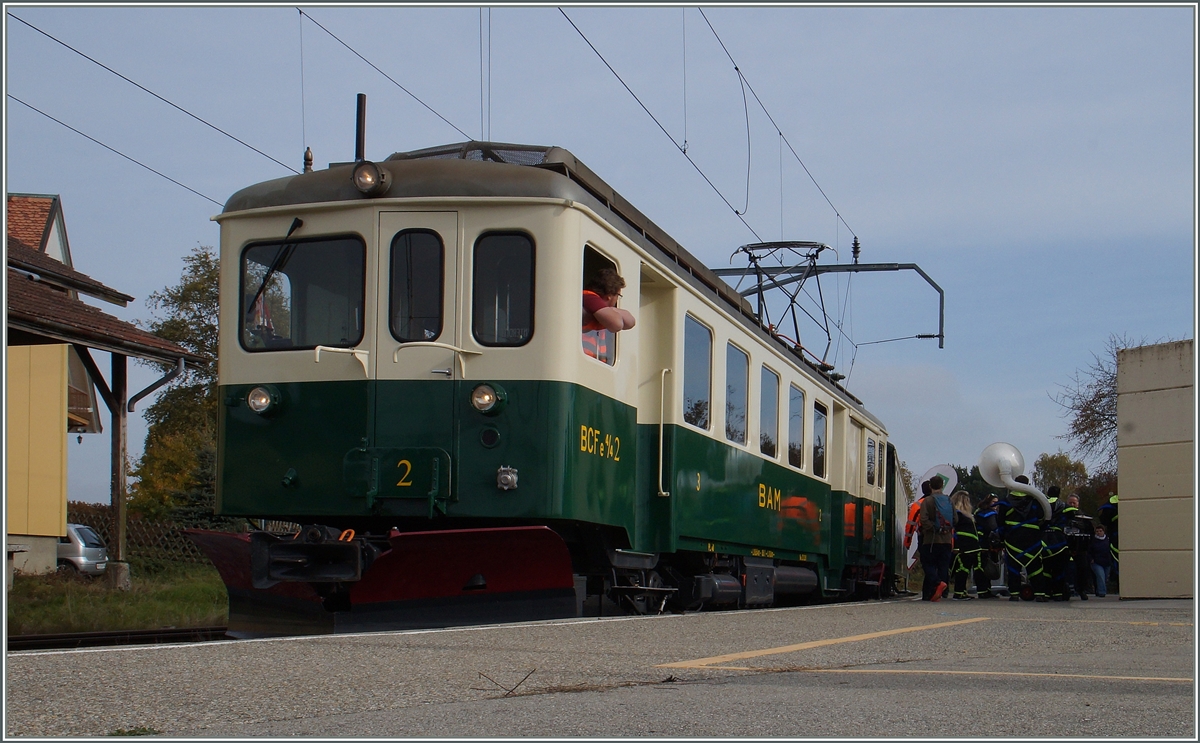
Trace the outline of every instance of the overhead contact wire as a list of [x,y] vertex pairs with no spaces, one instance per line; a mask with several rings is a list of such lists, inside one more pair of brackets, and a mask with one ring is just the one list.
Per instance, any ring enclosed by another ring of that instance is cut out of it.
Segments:
[[712,189],[755,237],[761,243],[762,239],[737,209],[729,201],[679,143],[675,139],[625,82],[612,66],[560,6],[559,11],[598,57],[653,121],[695,169]]
[[683,144],[681,149],[685,154],[688,146],[687,129],[687,67],[686,44],[686,7],[681,8],[682,26],[682,63],[683,73],[682,77],[683,81]]
[[751,155],[751,130],[749,117],[748,102],[746,95],[746,88],[748,84],[740,70],[735,65],[735,71],[737,72],[743,97],[746,128],[747,156],[747,168],[745,198],[745,206],[741,214],[748,213],[752,158]]
[[308,145],[306,131],[306,115],[305,92],[304,55],[303,13],[300,12],[298,17],[299,23],[300,59],[301,104],[302,112],[302,148],[307,148]]
[[[836,220],[846,227],[851,234],[855,234],[840,212],[820,185],[794,148],[749,81],[741,71],[736,61],[704,12],[702,8],[698,8],[706,23],[739,76],[756,100],[758,104],[777,131],[780,138],[835,214]],[[841,321],[834,323],[839,332],[839,346],[841,336],[857,349],[857,345],[850,336],[845,333]],[[843,317],[846,309],[842,307]],[[782,174],[781,176],[781,191],[782,189]],[[826,332],[828,336],[828,326]]]
[[[854,235],[854,230],[847,224],[839,211],[811,173],[785,135],[747,79],[745,82],[746,86],[750,91],[797,161],[834,212],[838,219]],[[698,8],[702,16],[730,61],[734,65],[735,71],[739,69],[738,65],[702,9]]]
[[486,141],[486,132],[485,113],[486,109],[485,100],[484,47],[483,22],[483,7],[479,7],[479,47],[480,69],[480,118],[481,132],[480,141]]
[[492,141],[492,121],[491,117],[492,109],[491,105],[492,97],[492,10],[489,6],[487,16],[488,20],[487,35],[487,137],[488,141]]
[[916,339],[920,339],[921,335],[917,334],[915,335],[885,339],[858,343],[854,344],[856,347],[861,346],[892,342],[904,340]]
[[8,12],[9,17],[18,21],[33,30],[122,79],[199,122],[220,133],[294,173],[299,172],[284,163],[180,106],[84,53],[24,20]]
[[399,88],[445,123],[451,127],[468,140],[472,139],[468,134],[430,106],[401,84],[390,76],[348,44],[321,24],[308,13],[297,7],[301,15],[307,18],[344,47]]
[[5,94],[11,99],[19,103],[68,129],[141,167],[215,204],[219,207],[224,207],[222,203],[205,195],[186,185],[154,169],[71,126],[16,97],[11,94]]

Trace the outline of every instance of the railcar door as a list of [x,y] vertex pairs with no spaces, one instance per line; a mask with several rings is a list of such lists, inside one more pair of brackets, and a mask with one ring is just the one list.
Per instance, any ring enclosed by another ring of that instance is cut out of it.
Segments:
[[379,215],[378,298],[373,444],[358,467],[363,476],[368,506],[375,513],[402,516],[432,516],[435,510],[444,512],[451,495],[451,460],[455,430],[454,391],[465,361],[458,320],[460,243],[458,213],[450,212],[383,212]]

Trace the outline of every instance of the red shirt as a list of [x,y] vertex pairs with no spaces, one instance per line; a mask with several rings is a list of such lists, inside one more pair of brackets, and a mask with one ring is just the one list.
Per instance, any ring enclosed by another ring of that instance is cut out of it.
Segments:
[[583,308],[589,318],[583,325],[583,331],[605,330],[606,328],[594,319],[595,312],[601,309],[606,308],[611,306],[606,299],[596,293],[589,290],[583,290]]

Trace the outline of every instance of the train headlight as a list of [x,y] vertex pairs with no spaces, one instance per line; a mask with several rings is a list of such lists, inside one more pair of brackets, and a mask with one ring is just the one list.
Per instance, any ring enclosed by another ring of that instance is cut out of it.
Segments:
[[365,195],[371,197],[380,196],[387,192],[390,186],[390,182],[387,171],[372,162],[363,160],[354,167],[352,174],[352,180],[356,188]]
[[473,389],[471,395],[471,404],[478,411],[487,415],[494,415],[500,412],[507,398],[505,392],[499,386],[487,384],[480,384]]
[[265,414],[275,406],[278,402],[278,396],[269,389],[265,387],[260,386],[252,389],[247,395],[247,405],[251,411],[261,415]]

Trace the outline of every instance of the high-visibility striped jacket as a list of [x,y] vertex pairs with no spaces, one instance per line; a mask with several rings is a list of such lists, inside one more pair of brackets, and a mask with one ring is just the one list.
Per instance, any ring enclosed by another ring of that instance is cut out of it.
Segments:
[[1043,541],[1046,552],[1051,556],[1059,554],[1066,550],[1068,546],[1065,529],[1067,523],[1065,504],[1056,497],[1048,499],[1052,509],[1052,520],[1043,527]]
[[904,546],[906,550],[911,546],[912,539],[919,531],[919,514],[920,504],[922,499],[918,499],[909,508],[907,521],[905,527],[904,542]]
[[1003,500],[997,503],[997,512],[1001,525],[1001,532],[1006,545],[1026,547],[1040,542],[1042,533],[1039,521],[1042,515],[1039,504],[1031,497],[1014,492],[1009,495],[1007,500]]
[[958,552],[964,553],[977,551],[981,550],[979,534],[976,530],[974,518],[955,510],[955,524],[954,547]]

